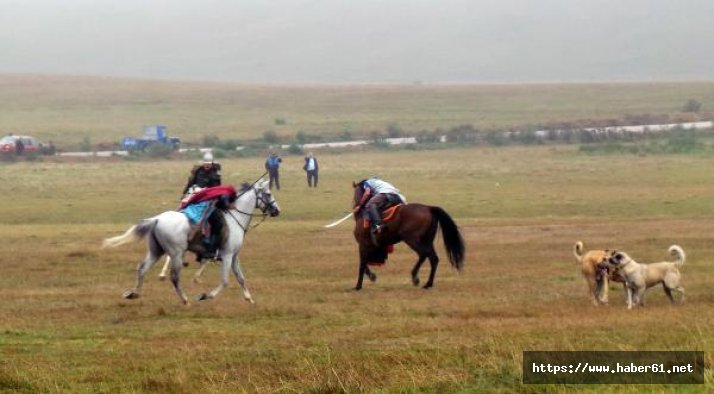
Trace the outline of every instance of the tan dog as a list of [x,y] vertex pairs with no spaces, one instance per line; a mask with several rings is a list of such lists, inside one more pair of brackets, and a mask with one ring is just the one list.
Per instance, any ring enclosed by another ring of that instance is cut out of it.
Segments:
[[676,290],[682,294],[682,301],[684,301],[684,289],[680,284],[681,275],[679,269],[684,263],[686,257],[682,248],[677,245],[671,245],[668,250],[672,257],[677,260],[673,262],[663,262],[648,264],[640,264],[629,257],[626,253],[618,251],[612,251],[606,262],[610,265],[617,268],[626,281],[628,310],[635,305],[645,306],[644,297],[646,289],[661,283],[663,286],[665,293],[672,303],[676,303],[672,295],[672,290]]
[[580,240],[574,244],[573,252],[576,259],[581,265],[581,272],[588,285],[592,303],[597,306],[608,302],[609,281],[625,282],[614,270],[603,264],[610,256],[610,251],[606,250],[591,250],[585,253],[584,250],[584,245]]

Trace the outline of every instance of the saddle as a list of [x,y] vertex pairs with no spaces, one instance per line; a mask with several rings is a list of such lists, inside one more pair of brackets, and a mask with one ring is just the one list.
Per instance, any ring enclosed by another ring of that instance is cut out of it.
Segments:
[[[398,204],[390,206],[382,210],[380,214],[382,217],[382,223],[388,223],[393,219],[395,214],[400,207],[405,204],[399,203]],[[367,229],[370,228],[371,222],[370,218],[365,218],[363,222],[363,228]]]
[[[188,238],[188,250],[197,254],[198,255],[205,254],[206,250],[203,240],[206,235],[210,235],[218,245],[222,245],[228,240],[228,227],[224,216],[219,214],[222,210],[217,210],[212,213],[210,218],[206,220],[205,226],[203,226],[199,223],[190,225],[191,229]],[[213,220],[221,221],[221,229],[220,234],[211,234],[210,221]],[[204,234],[204,228],[210,233]]]

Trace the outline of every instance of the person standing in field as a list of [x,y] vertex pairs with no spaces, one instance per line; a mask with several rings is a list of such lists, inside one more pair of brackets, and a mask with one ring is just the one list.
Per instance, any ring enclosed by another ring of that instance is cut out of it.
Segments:
[[15,150],[17,155],[23,155],[25,149],[24,144],[21,138],[19,137],[18,136],[15,142]]
[[303,168],[306,171],[308,187],[313,187],[317,188],[318,180],[318,175],[319,167],[317,159],[314,155],[313,152],[309,152],[308,156],[304,158],[305,162]]
[[182,194],[184,197],[189,190],[194,185],[201,188],[212,187],[221,185],[221,166],[219,163],[215,163],[211,152],[206,152],[203,157],[203,160],[197,165],[192,168],[186,185],[183,190]]
[[269,174],[269,187],[272,191],[273,183],[275,183],[277,190],[280,190],[279,171],[279,167],[282,160],[273,150],[270,150],[269,155],[265,163],[265,168]]

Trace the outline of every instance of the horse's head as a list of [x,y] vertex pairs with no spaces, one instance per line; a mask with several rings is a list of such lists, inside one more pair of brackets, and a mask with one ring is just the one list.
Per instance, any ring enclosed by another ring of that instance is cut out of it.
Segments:
[[258,208],[264,213],[268,214],[272,217],[278,216],[280,212],[280,208],[271,191],[269,187],[269,181],[262,179],[255,183],[254,190],[256,191],[257,201],[256,203]]

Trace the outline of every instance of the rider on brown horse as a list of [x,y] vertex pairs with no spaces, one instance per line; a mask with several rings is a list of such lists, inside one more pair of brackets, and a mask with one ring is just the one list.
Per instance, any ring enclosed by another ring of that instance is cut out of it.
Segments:
[[[434,248],[434,242],[438,229],[441,229],[447,256],[452,266],[459,271],[463,268],[465,245],[458,226],[443,208],[416,203],[400,205],[394,212],[389,214],[391,218],[382,224],[378,209],[387,202],[406,202],[404,198],[394,186],[376,178],[353,183],[354,191],[353,199],[355,226],[353,233],[359,248],[360,263],[357,283],[355,289],[360,291],[365,274],[371,281],[376,281],[376,275],[367,267],[372,264],[383,264],[389,252],[389,246],[402,242],[406,244],[418,255],[418,259],[411,272],[413,285],[418,285],[420,281],[418,275],[421,265],[428,259],[431,266],[428,280],[424,287],[432,288],[439,259]],[[372,219],[374,233],[370,232],[365,224],[368,217]],[[359,212],[366,202],[366,214],[359,215]]]
[[399,190],[391,184],[374,176],[359,183],[364,190],[361,200],[357,203],[353,210],[356,214],[363,206],[367,207],[364,211],[365,219],[369,219],[371,223],[371,233],[378,233],[381,229],[383,225],[381,215],[381,211],[391,205],[402,203],[406,204],[406,200]]

